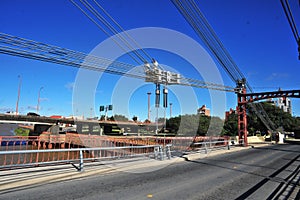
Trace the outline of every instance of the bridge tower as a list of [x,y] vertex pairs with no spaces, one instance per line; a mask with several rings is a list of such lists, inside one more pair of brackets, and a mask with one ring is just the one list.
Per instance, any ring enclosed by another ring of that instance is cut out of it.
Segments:
[[247,136],[247,114],[246,105],[249,103],[257,102],[258,101],[273,98],[280,98],[278,97],[287,98],[300,98],[300,90],[290,90],[282,91],[282,90],[271,92],[249,93],[247,93],[245,85],[246,82],[245,79],[241,79],[243,80],[238,81],[236,89],[236,91],[238,99],[237,113],[238,117],[238,129],[239,141],[243,140],[244,141],[244,145],[247,146],[248,145]]
[[247,139],[247,119],[246,106],[247,102],[246,95],[246,89],[245,84],[246,80],[244,79],[240,80],[239,80],[237,84],[237,92],[236,90],[237,96],[237,100],[238,104],[236,110],[237,110],[238,122],[238,130],[239,142],[240,144],[243,138],[244,144],[246,147],[248,142]]

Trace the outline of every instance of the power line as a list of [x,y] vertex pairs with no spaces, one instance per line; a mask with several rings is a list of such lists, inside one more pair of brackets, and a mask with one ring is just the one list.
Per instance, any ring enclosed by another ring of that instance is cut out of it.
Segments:
[[[78,68],[82,68],[90,70],[103,72],[118,75],[146,80],[148,78],[145,73],[144,69],[137,68],[133,65],[117,61],[113,61],[108,59],[71,50],[64,48],[30,40],[2,33],[0,33],[0,53],[5,54],[37,60],[53,63],[74,67]],[[176,85],[188,86],[216,90],[231,92],[235,91],[233,87],[221,85],[221,84],[210,83],[190,78],[181,77],[179,82],[176,82]]]
[[[195,32],[208,48],[209,50],[215,57],[221,66],[232,80],[237,84],[242,80],[246,80],[244,76],[218,37],[202,13],[194,0],[171,0],[177,9],[183,16],[190,25]],[[254,111],[262,111],[257,113],[258,117],[262,120],[266,127],[269,127],[273,128],[273,123],[270,119],[260,103],[256,104],[250,104],[251,108],[252,106]],[[254,92],[252,88],[248,82],[246,82],[245,85],[250,92]]]
[[[86,0],[69,0],[86,16],[102,31],[108,36],[114,36],[118,39],[113,39],[114,42],[125,52],[139,65],[143,64],[150,63],[153,58],[131,37],[113,17],[95,0],[90,1]],[[119,34],[122,32],[124,34]],[[145,65],[145,67],[149,65]]]
[[112,20],[115,24],[121,31],[125,33],[125,34],[130,40],[132,42],[137,46],[139,50],[141,50],[144,55],[150,60],[153,58],[137,43],[135,39],[130,36],[124,29],[104,8],[95,0],[93,0],[98,7],[104,12],[106,16],[108,16],[110,20]]
[[294,37],[297,42],[299,41],[299,36],[297,28],[295,23],[294,18],[291,11],[290,6],[288,2],[288,0],[281,0],[281,4],[284,10],[285,14],[287,18],[291,29],[293,33]]
[[[95,19],[88,14],[79,4],[72,0],[70,0],[83,14],[87,17],[102,31],[108,36],[111,36],[111,34],[99,24],[98,23]],[[126,48],[119,42],[121,41],[118,41],[113,38],[112,38],[115,43],[125,52],[127,52]],[[139,60],[130,53],[127,54],[136,62],[136,63],[140,65],[141,64]],[[122,42],[122,38],[119,37],[119,38]]]
[[[289,23],[291,29],[294,37],[298,46],[298,54],[299,52],[298,58],[300,61],[300,37],[298,32],[297,27],[295,23],[294,18],[292,14],[290,6],[288,2],[288,0],[281,0],[281,4],[283,8],[285,14]],[[299,2],[299,8],[300,6],[300,0]]]

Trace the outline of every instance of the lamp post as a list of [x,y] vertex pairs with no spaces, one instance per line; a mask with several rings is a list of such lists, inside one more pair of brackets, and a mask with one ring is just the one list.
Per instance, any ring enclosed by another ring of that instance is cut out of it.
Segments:
[[150,123],[150,98],[151,92],[149,92],[147,93],[148,97],[148,120]]
[[170,103],[170,118],[172,118],[172,105],[174,104]]
[[19,81],[18,92],[18,93],[16,105],[16,115],[20,114],[19,113],[18,109],[20,97],[20,92],[21,88],[22,78],[19,74],[18,76]]
[[39,113],[40,105],[40,95],[41,91],[43,88],[44,87],[40,87],[38,94],[38,98],[37,111],[37,115]]

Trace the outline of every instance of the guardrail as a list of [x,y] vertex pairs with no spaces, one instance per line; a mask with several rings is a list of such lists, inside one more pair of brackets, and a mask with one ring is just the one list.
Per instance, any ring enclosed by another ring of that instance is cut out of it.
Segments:
[[193,143],[194,146],[201,145],[201,147],[198,147],[197,150],[204,150],[204,151],[206,155],[209,151],[210,150],[222,148],[222,149],[227,148],[229,151],[232,145],[233,146],[244,146],[244,141],[242,138],[239,142],[239,144],[235,144],[230,140],[213,141],[199,142]]
[[[163,160],[165,154],[170,159],[171,154],[169,153],[167,154],[162,151],[171,152],[170,147],[164,148],[158,145],[148,145],[146,146],[131,146],[111,147],[89,148],[58,149],[47,149],[25,150],[12,150],[0,151],[0,160],[1,162],[0,169],[15,168],[27,166],[35,166],[48,164],[69,163],[73,165],[78,171],[83,171],[84,161],[98,161],[102,159],[113,159],[128,158],[140,156],[145,156],[151,158],[151,156],[155,159]],[[76,162],[78,162],[78,166],[75,166]]]
[[[218,148],[225,148],[229,149],[232,145],[229,137],[210,137],[206,136],[192,137],[155,137],[151,136],[143,137],[117,137],[70,134],[62,135],[55,135],[43,134],[43,135],[35,137],[6,136],[0,137],[0,170],[10,168],[28,166],[33,166],[46,164],[63,163],[69,163],[80,162],[81,160],[88,161],[104,159],[125,158],[139,156],[146,156],[161,160],[170,159],[172,154],[176,156],[181,156],[183,152],[197,150],[202,150],[206,153],[211,150],[214,150]],[[78,170],[82,170],[80,166]],[[242,145],[241,143],[236,145]]]

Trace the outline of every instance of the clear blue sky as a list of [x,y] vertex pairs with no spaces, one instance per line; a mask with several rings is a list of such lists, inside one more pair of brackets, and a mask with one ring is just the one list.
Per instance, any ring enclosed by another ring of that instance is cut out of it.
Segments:
[[[218,0],[204,0],[199,2],[199,7],[255,91],[273,91],[280,87],[284,89],[300,89],[300,66],[296,44],[279,0],[228,0],[224,1]],[[90,21],[72,4],[67,0],[1,0],[0,5],[0,32],[34,40],[86,53],[90,52],[100,43],[108,37]],[[19,78],[19,74],[22,78],[21,96],[19,106],[20,113],[25,114],[30,111],[36,111],[39,88],[44,87],[41,91],[40,115],[62,115],[67,116],[75,114],[72,110],[72,101],[73,87],[78,69],[70,67],[15,57],[0,54],[1,71],[0,76],[0,112],[15,111]],[[111,1],[97,0],[125,30],[144,27],[160,27],[175,30],[187,35],[202,44],[202,42],[170,1],[153,0],[149,1],[131,0],[121,0]],[[142,120],[147,119],[147,91],[154,93],[154,85],[144,85],[133,93],[128,104],[129,113],[127,117],[137,116]],[[115,81],[121,77],[107,75],[97,87],[95,95],[95,107],[85,112],[85,116],[94,115],[99,115],[98,106],[110,104],[113,88],[108,86],[113,81]],[[171,54],[160,51],[150,50],[149,53],[161,63],[179,69],[185,62],[177,58],[173,58]],[[199,107],[205,103],[210,108],[211,101],[206,89],[194,89],[197,95]],[[290,0],[291,7],[299,30],[300,28],[300,9],[298,0]],[[191,113],[181,109],[175,96],[170,93],[170,100],[173,104],[173,115]],[[226,109],[236,108],[236,97],[234,93],[227,94]],[[300,116],[300,103],[299,99],[293,99],[292,103],[294,115]],[[234,86],[235,85],[219,67],[225,85]],[[187,69],[185,76],[195,78],[187,63],[185,63]],[[150,104],[154,105],[154,95],[152,95]],[[126,59],[128,63],[135,64],[132,60]],[[223,109],[214,113],[224,113]]]

